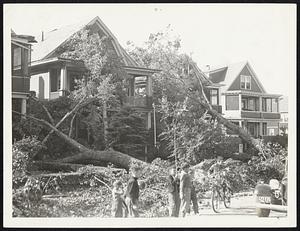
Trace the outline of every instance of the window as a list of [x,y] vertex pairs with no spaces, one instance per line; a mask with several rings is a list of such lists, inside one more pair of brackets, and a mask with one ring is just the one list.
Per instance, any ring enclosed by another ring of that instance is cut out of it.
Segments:
[[140,77],[136,77],[135,80],[135,96],[145,97],[147,94],[146,90],[147,82],[147,78],[146,76],[142,76]]
[[248,98],[242,97],[242,110],[249,111],[259,111],[259,102],[258,98],[250,97],[252,98],[246,97]]
[[51,89],[51,92],[55,92],[59,90],[60,88],[60,69],[52,69],[50,72]]
[[267,135],[267,123],[262,123],[262,134],[263,136]]
[[21,69],[21,62],[22,58],[21,51],[22,51],[21,47],[16,47],[15,49],[14,47],[13,54],[13,66],[14,70],[19,69]]
[[211,89],[210,92],[210,103],[213,105],[218,105],[218,90],[216,89]]
[[278,99],[272,99],[272,112],[278,112]]
[[278,99],[267,98],[263,98],[262,101],[262,110],[265,112],[278,112]]
[[241,89],[245,89],[250,90],[251,88],[251,76],[249,76],[241,75]]
[[270,136],[274,136],[275,134],[275,129],[271,128],[270,130],[269,128],[269,134]]
[[226,110],[239,110],[239,96],[237,95],[227,95],[226,98]]

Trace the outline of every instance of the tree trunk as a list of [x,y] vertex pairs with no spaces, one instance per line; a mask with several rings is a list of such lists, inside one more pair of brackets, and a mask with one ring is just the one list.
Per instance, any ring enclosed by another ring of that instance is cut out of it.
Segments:
[[[51,129],[61,138],[75,149],[77,149],[80,153],[57,161],[64,163],[80,162],[82,160],[97,160],[106,162],[110,162],[118,167],[126,168],[127,169],[129,168],[131,163],[134,162],[138,162],[143,164],[147,164],[146,163],[142,161],[123,153],[114,150],[110,150],[100,151],[90,149],[79,143],[75,140],[71,138],[67,135],[60,131],[55,127],[45,120],[36,118],[25,114],[24,116],[38,122],[42,123]],[[12,112],[21,115],[21,113],[14,111]]]
[[217,120],[227,128],[234,132],[238,134],[241,139],[250,145],[256,148],[258,151],[263,152],[262,148],[259,141],[255,139],[243,129],[226,119],[220,114],[215,110],[213,109],[206,96],[204,90],[202,82],[199,76],[196,76],[197,78],[200,90],[197,102],[209,112],[213,117],[217,118]]

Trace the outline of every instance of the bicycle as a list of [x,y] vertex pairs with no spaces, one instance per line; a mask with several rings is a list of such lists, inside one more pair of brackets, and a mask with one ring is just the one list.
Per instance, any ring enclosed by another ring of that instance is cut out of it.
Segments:
[[212,208],[215,213],[220,213],[221,201],[224,204],[225,208],[230,208],[231,201],[232,191],[228,185],[225,181],[219,178],[219,179],[214,180],[217,182],[212,186],[212,194],[211,198],[212,202]]

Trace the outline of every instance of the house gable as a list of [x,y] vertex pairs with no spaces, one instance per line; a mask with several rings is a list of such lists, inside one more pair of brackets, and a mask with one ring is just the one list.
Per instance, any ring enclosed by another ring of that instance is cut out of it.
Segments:
[[131,58],[121,46],[114,35],[110,31],[101,20],[99,17],[95,17],[94,19],[88,22],[82,22],[79,24],[64,27],[60,29],[54,30],[45,35],[45,41],[40,42],[34,47],[33,56],[34,61],[38,60],[51,58],[55,57],[59,57],[61,52],[59,48],[65,44],[69,39],[73,35],[88,25],[93,32],[99,32],[100,37],[107,36],[110,40],[108,45],[110,50],[119,57],[126,66],[133,66],[138,67],[137,63]]
[[[236,90],[241,90],[250,91],[254,92],[265,93],[265,91],[262,86],[258,79],[256,77],[251,68],[250,66],[249,68],[249,64],[246,64],[238,75],[230,85],[227,90],[229,91]],[[249,76],[251,76],[251,89],[242,89],[241,86],[241,77],[242,75]]]

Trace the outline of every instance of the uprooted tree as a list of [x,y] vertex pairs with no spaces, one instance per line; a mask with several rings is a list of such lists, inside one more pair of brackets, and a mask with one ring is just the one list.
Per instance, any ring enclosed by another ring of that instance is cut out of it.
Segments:
[[[154,75],[154,102],[163,108],[163,98],[171,105],[177,105],[175,108],[180,111],[188,111],[185,113],[179,113],[182,119],[182,115],[185,114],[184,123],[188,122],[187,116],[196,119],[201,119],[203,123],[194,124],[192,119],[189,127],[205,127],[206,122],[205,118],[208,113],[213,120],[212,125],[215,121],[220,125],[222,125],[236,134],[246,143],[251,147],[260,152],[264,151],[259,140],[254,139],[247,131],[224,118],[221,114],[214,110],[206,96],[205,91],[206,86],[210,84],[206,76],[197,66],[190,56],[179,53],[181,45],[179,37],[171,38],[170,27],[165,31],[150,35],[149,40],[145,43],[143,47],[138,47],[128,41],[128,49],[130,54],[137,62],[146,67],[151,68],[155,68],[163,71]],[[173,133],[168,126],[163,125],[160,132],[167,134],[170,140]],[[164,111],[163,113],[166,118],[174,118],[174,110]],[[202,135],[209,137],[213,133],[208,129],[204,129],[208,132]],[[210,142],[208,138],[201,137],[201,142],[205,141]]]

